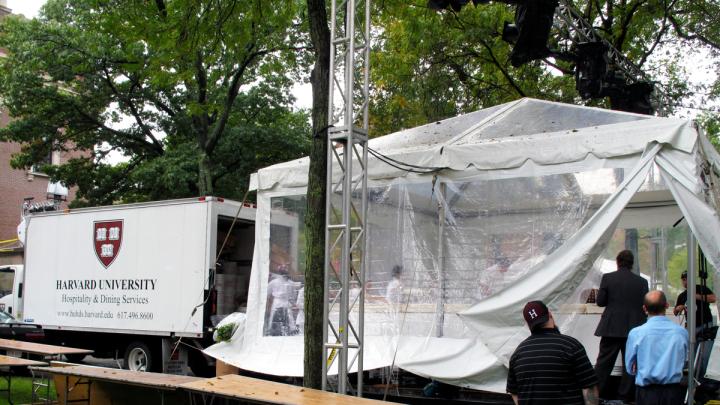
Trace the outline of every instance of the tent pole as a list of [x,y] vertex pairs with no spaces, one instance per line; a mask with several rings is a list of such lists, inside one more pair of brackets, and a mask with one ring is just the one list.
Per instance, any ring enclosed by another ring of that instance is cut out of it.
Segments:
[[[639,258],[638,241],[638,237],[639,237],[637,229],[625,229],[625,249],[630,250],[633,254],[635,258]],[[637,275],[640,275],[639,264],[639,260],[635,260],[631,271]]]
[[661,228],[660,233],[660,256],[659,254],[661,272],[662,276],[662,291],[668,291],[668,278],[667,259],[666,255],[667,247],[667,236],[664,228]]
[[446,284],[445,275],[445,243],[444,241],[446,209],[446,184],[440,181],[438,189],[438,261],[439,297],[436,309],[436,337],[442,337],[444,334],[444,308]]
[[687,273],[687,292],[686,309],[687,329],[689,334],[688,357],[688,403],[693,403],[695,388],[695,348],[697,344],[696,331],[696,276],[697,270],[696,247],[696,240],[694,235],[688,226],[687,250],[688,254]]

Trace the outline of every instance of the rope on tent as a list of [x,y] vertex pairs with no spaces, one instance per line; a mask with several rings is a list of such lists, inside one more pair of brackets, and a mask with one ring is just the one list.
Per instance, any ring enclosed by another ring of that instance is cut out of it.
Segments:
[[[248,189],[245,193],[231,224],[231,225],[226,235],[222,245],[217,254],[215,260],[216,265],[223,251],[230,236],[239,216],[241,211],[245,204],[250,190]],[[206,304],[210,297],[209,293],[203,302],[195,306],[191,314],[191,318],[195,314],[198,308]],[[215,271],[214,267],[211,271],[211,280],[215,280]]]

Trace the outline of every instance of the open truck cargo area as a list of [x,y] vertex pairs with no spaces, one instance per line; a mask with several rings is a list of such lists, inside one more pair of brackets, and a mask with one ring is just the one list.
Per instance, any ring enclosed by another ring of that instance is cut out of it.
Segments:
[[197,198],[91,208],[32,215],[27,223],[27,233],[23,300],[17,317],[43,326],[49,343],[93,349],[98,357],[124,357],[125,366],[133,369],[185,373],[188,365],[202,375],[214,362],[198,350],[212,343],[212,327],[225,315],[242,310],[247,299],[255,233],[255,207],[219,198]]

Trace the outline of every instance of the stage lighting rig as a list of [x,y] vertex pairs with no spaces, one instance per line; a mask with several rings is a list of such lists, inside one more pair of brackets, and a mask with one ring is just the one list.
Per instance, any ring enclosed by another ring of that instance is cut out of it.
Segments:
[[576,44],[575,53],[575,58],[576,66],[575,71],[576,85],[576,89],[583,99],[595,98],[600,97],[603,90],[603,83],[606,79],[608,72],[609,59],[607,54],[608,48],[604,42],[585,42]]
[[534,60],[543,59],[551,54],[547,44],[553,23],[555,10],[558,5],[558,0],[529,0],[516,3],[514,24],[505,23],[502,38],[507,42],[514,44],[510,57],[511,65],[517,67]]
[[574,49],[576,88],[582,99],[600,98],[609,97],[612,109],[651,115],[654,111],[651,99],[655,87],[650,81],[638,80],[632,77],[612,63],[609,44],[603,41],[593,41],[574,44]]
[[[533,60],[542,59],[551,55],[551,51],[547,47],[550,31],[553,25],[554,15],[559,0],[499,0],[499,2],[515,6],[515,15],[513,23],[505,22],[502,36],[503,40],[514,45],[510,55],[510,61],[515,68]],[[428,0],[428,8],[439,11],[449,9],[459,12],[465,6],[471,2],[475,5],[487,3],[491,0]]]
[[[650,80],[648,76],[607,41],[600,37],[593,27],[574,7],[568,0],[493,0],[516,7],[514,22],[504,22],[501,39],[513,45],[510,55],[511,66],[518,67],[531,61],[551,57],[575,63],[576,89],[583,99],[600,98],[609,97],[612,109],[652,115],[657,107],[663,116],[666,95],[661,85]],[[435,10],[442,10],[450,8],[457,12],[471,2],[475,5],[487,3],[491,0],[428,0],[428,7]],[[552,30],[559,40],[570,44],[569,51],[550,50],[547,46]]]
[[614,97],[610,96],[611,109],[649,115],[653,114],[655,110],[652,100],[653,94],[656,90],[656,86],[652,83],[648,82],[636,82],[623,88],[622,94]]

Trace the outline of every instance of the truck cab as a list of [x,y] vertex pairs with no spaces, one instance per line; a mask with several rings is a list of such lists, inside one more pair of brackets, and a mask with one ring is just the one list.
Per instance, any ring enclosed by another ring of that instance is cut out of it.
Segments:
[[4,265],[0,267],[0,310],[8,313],[18,319],[22,319],[22,314],[20,310],[22,306],[23,272],[24,269],[22,265]]

